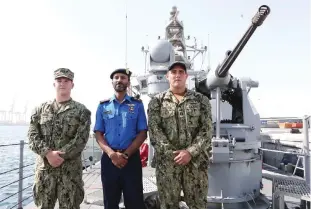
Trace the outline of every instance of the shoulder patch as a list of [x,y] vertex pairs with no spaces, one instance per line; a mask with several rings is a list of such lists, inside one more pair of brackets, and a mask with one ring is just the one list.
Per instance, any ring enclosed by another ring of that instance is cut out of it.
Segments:
[[157,97],[153,97],[153,99],[152,97],[148,104],[148,110],[153,109],[159,108],[160,106],[160,101]]
[[141,98],[140,100],[140,95],[138,96],[131,97],[131,99],[135,101],[142,102]]
[[100,104],[106,103],[104,102],[110,101],[110,98],[102,100],[101,99]]

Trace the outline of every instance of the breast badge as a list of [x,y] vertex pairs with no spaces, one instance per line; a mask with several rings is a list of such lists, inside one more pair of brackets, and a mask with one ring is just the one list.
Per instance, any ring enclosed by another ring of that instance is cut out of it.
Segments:
[[134,108],[135,104],[128,104],[129,108],[129,113],[134,113]]

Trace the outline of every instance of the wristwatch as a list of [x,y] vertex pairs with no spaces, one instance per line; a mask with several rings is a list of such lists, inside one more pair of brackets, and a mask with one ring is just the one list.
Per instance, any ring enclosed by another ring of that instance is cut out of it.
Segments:
[[123,153],[123,157],[126,159],[130,158],[128,157],[130,156],[126,153]]

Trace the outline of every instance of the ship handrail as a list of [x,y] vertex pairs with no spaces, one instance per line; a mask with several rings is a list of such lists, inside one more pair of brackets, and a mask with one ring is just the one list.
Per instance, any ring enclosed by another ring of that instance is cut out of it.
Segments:
[[[32,194],[26,197],[23,197],[23,192],[33,187],[33,183],[32,183],[28,186],[24,187],[23,180],[27,178],[33,177],[35,175],[34,172],[32,174],[24,176],[24,169],[27,167],[33,166],[37,163],[29,163],[25,165],[24,158],[24,146],[29,144],[24,140],[20,140],[20,143],[0,144],[0,150],[1,152],[1,148],[17,146],[19,146],[20,149],[19,154],[19,166],[14,168],[13,168],[0,172],[0,176],[11,173],[15,171],[20,175],[17,179],[10,182],[4,185],[0,186],[0,190],[7,188],[11,185],[18,183],[18,191],[14,193],[11,193],[0,199],[0,204],[18,194],[18,197],[16,202],[13,206],[9,205],[8,208],[11,209],[15,208],[22,209],[24,205],[23,204],[25,200],[29,200],[30,198],[34,199]],[[84,167],[84,171],[88,170],[87,162],[88,164],[88,161],[91,169],[93,164],[94,166],[94,156],[91,157],[93,158],[86,158],[84,157],[84,153],[85,149],[84,149],[81,154],[82,162]],[[95,140],[91,135],[89,139]],[[93,149],[94,147],[94,143],[91,145]],[[0,193],[4,194],[4,191]],[[90,174],[92,173],[91,171]]]
[[[1,175],[14,171],[20,169],[18,168],[13,168],[15,169],[8,170],[1,173],[0,174]],[[23,168],[30,166],[35,164],[36,163],[33,163],[23,166]],[[0,189],[2,188],[1,186]]]
[[[15,146],[20,145],[20,143],[14,143],[12,144],[0,144],[0,147],[2,147]],[[24,144],[29,144],[25,142],[24,142]],[[23,139],[22,141],[24,141]]]
[[0,187],[0,190],[6,188],[15,183],[18,183],[18,191],[12,194],[7,195],[7,196],[0,200],[0,204],[1,203],[5,201],[18,194],[18,199],[17,203],[13,206],[11,208],[18,206],[19,209],[22,208],[22,202],[23,202],[27,199],[31,198],[32,194],[24,199],[23,196],[23,191],[24,191],[31,187],[33,185],[28,186],[24,188],[23,185],[23,180],[30,177],[34,176],[34,174],[29,175],[25,177],[23,172],[25,167],[28,167],[35,164],[36,163],[32,163],[25,165],[24,164],[24,146],[29,144],[23,140],[20,140],[20,143],[1,144],[0,147],[1,148],[14,146],[18,146],[20,147],[19,158],[19,167],[7,170],[0,173],[0,177],[1,176],[5,174],[11,173],[18,170],[18,172],[19,176],[17,180],[14,180]]
[[289,154],[300,156],[310,156],[310,152],[308,155],[308,153],[296,152],[287,151],[279,150],[271,149],[263,148],[259,148],[259,150],[270,152],[274,152],[278,153]]
[[[311,120],[311,116],[305,115],[302,120],[303,120],[303,133],[304,137],[303,141],[303,145],[300,152],[294,152],[279,150],[275,150],[263,148],[259,148],[262,152],[262,157],[264,152],[276,152],[280,153],[297,155],[299,158],[303,157],[303,169],[299,167],[304,173],[303,179],[291,178],[294,174],[291,176],[277,176],[275,175],[269,178],[272,178],[272,193],[273,209],[277,198],[279,199],[279,204],[284,206],[284,196],[290,196],[295,198],[299,198],[305,201],[311,201],[310,187],[311,183],[310,182],[310,173],[311,175],[310,166],[310,158],[309,135],[309,125]],[[297,161],[296,168],[298,165],[298,159]],[[290,189],[294,187],[296,189]]]

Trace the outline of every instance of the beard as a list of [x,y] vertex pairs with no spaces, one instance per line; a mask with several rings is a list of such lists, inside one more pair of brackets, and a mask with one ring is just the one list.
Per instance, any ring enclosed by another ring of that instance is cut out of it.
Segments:
[[118,83],[114,84],[114,90],[117,92],[123,92],[127,90],[127,85],[122,83]]

